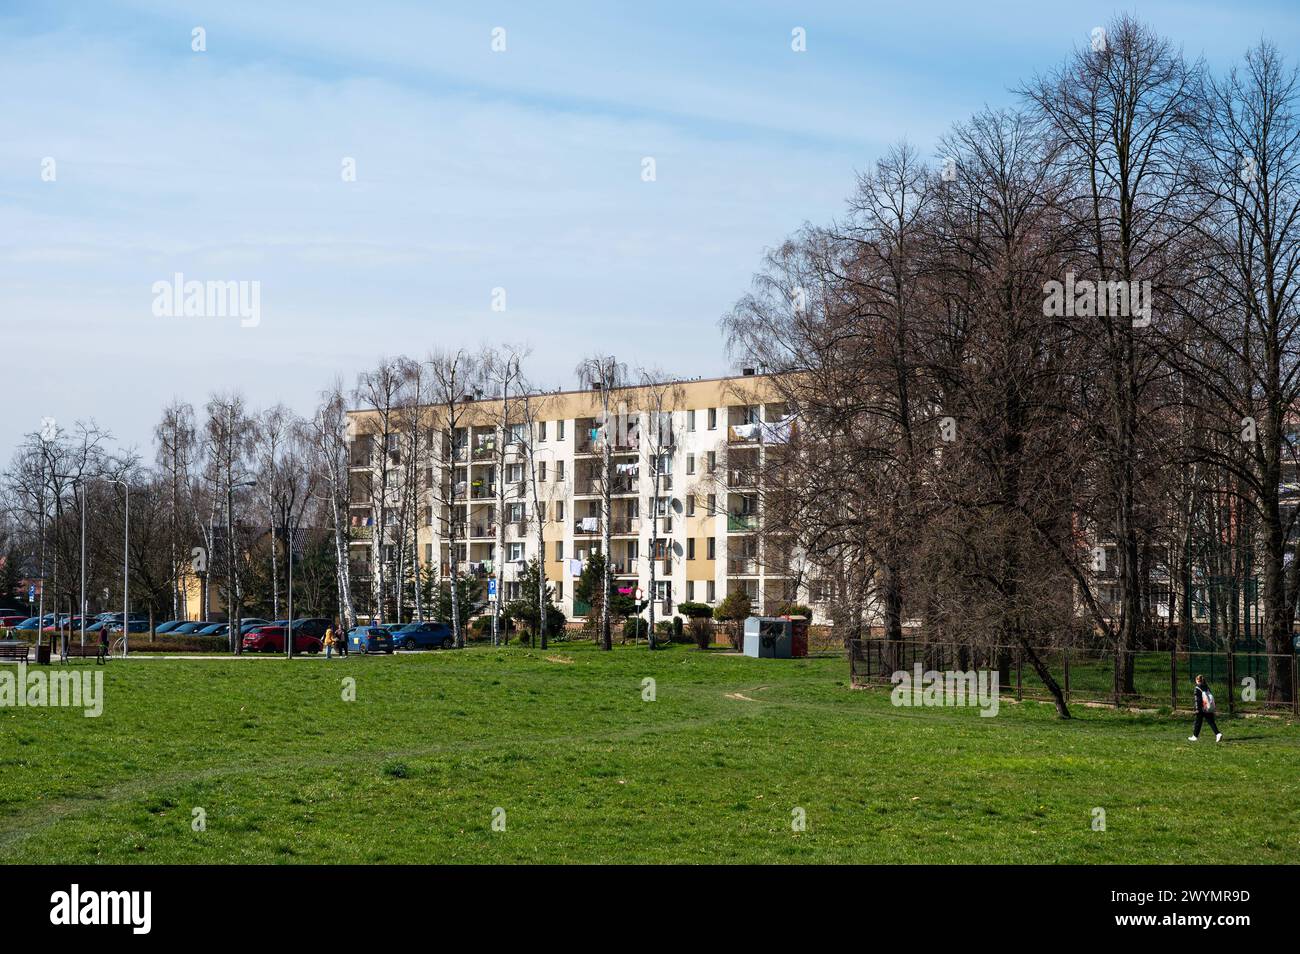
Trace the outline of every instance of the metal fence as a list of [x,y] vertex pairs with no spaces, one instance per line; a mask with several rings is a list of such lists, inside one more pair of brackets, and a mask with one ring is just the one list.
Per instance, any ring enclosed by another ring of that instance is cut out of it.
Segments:
[[[1132,689],[1119,685],[1116,672],[1117,653],[1113,649],[1071,646],[1034,648],[1034,653],[1061,690],[1067,702],[1094,703],[1191,711],[1194,703],[1193,680],[1198,673],[1205,676],[1220,712],[1265,711],[1289,711],[1300,714],[1300,663],[1296,654],[1272,655],[1253,649],[1232,652],[1203,650],[1181,652],[1176,649],[1126,652],[1132,672]],[[930,642],[914,639],[895,641],[875,637],[849,641],[847,652],[853,685],[890,685],[892,675],[901,669],[912,673],[919,663],[924,671],[998,670],[1000,691],[1016,698],[1049,699],[1053,696],[1023,647]],[[1290,671],[1291,700],[1268,700],[1269,659],[1283,672]]]

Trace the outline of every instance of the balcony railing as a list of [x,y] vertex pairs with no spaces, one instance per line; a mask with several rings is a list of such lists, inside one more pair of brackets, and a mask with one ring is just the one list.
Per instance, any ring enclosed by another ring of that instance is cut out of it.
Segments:
[[470,486],[470,499],[492,499],[496,497],[496,485],[493,483],[488,483],[484,482]]
[[611,522],[610,528],[613,535],[632,535],[639,534],[640,530],[640,522],[638,517],[615,517]]
[[750,576],[755,576],[759,574],[757,558],[742,557],[740,558],[729,558],[727,562],[729,575]]
[[756,530],[758,527],[758,515],[751,513],[728,513],[727,526],[728,532],[747,532]]
[[573,522],[575,534],[597,534],[601,532],[600,527],[600,518],[596,517],[587,517],[585,518],[575,518]]
[[495,523],[479,523],[472,526],[471,538],[478,539],[490,538],[495,539],[497,532],[497,528]]
[[758,470],[745,468],[743,469],[732,469],[727,472],[727,487],[732,488],[752,488],[758,486]]
[[[575,483],[573,492],[575,496],[597,496],[603,494],[603,481],[598,477],[580,477]],[[611,481],[610,491],[613,495],[637,493],[637,489],[635,481],[632,477],[625,475],[618,475]]]
[[729,426],[727,434],[729,443],[758,443],[761,425],[754,423],[749,424],[734,424]]

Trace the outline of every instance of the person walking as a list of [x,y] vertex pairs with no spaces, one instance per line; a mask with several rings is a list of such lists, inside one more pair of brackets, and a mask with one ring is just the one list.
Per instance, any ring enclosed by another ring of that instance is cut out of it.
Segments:
[[336,639],[334,632],[333,625],[327,627],[324,636],[323,641],[325,649],[325,656],[327,661],[331,658]]
[[333,625],[334,630],[340,635],[336,637],[340,652],[341,657],[349,657],[348,634],[342,630],[336,621]]
[[1199,674],[1195,677],[1194,687],[1195,719],[1193,733],[1188,740],[1194,742],[1198,741],[1203,721],[1207,722],[1214,733],[1216,742],[1222,741],[1222,733],[1218,730],[1214,715],[1216,706],[1214,698],[1203,675]]

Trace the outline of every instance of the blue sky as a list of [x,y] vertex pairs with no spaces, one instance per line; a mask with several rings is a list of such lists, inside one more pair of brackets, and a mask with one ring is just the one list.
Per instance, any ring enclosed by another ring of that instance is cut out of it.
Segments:
[[[48,415],[64,423],[91,416],[145,453],[158,409],[176,395],[201,405],[210,389],[238,387],[255,406],[282,400],[304,412],[337,372],[349,380],[377,356],[504,339],[532,344],[531,376],[539,386],[571,386],[576,361],[595,350],[688,376],[730,371],[716,320],[745,289],[763,251],[806,221],[823,222],[839,214],[856,178],[890,143],[906,138],[927,154],[948,126],[981,107],[1013,102],[1011,88],[1056,64],[1118,10],[1130,10],[1215,67],[1226,67],[1262,36],[1300,52],[1300,12],[1287,3],[784,3],[300,3],[0,0],[0,301],[5,345],[1,455]],[[155,317],[150,285],[177,272],[189,279],[261,282],[261,322],[249,328],[232,319]],[[806,29],[807,53],[789,47],[793,28]],[[191,30],[205,28],[207,52],[191,51]],[[493,27],[506,29],[506,52],[491,51]],[[341,180],[343,157],[356,160],[357,182]],[[641,181],[645,156],[655,157],[657,181]],[[41,181],[43,158],[55,158],[57,180]],[[506,311],[490,309],[496,287],[506,289]]]

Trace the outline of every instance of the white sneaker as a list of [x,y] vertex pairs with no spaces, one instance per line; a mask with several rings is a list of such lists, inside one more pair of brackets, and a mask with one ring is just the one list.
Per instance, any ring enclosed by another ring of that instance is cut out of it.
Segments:
[[1198,741],[1198,737],[1196,736],[1188,736],[1188,741],[1192,742],[1196,742]]
[[1222,733],[1217,733],[1215,737],[1215,739],[1216,743],[1221,741],[1222,739]]

